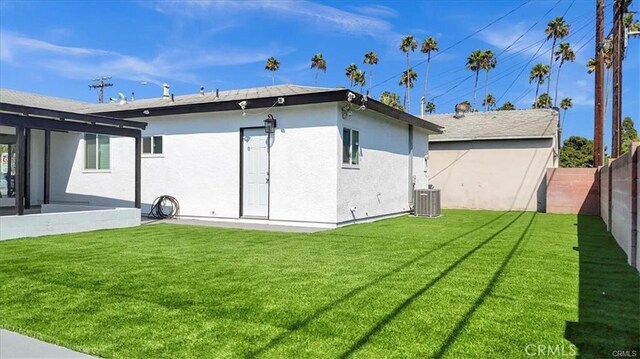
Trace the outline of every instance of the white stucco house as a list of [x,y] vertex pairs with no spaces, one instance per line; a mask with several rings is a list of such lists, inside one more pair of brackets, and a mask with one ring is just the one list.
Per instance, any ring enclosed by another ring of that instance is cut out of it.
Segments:
[[546,168],[557,168],[559,163],[558,112],[551,109],[530,109],[528,110],[497,111],[465,113],[462,117],[451,114],[427,115],[423,118],[446,128],[443,133],[429,136],[429,182],[441,190],[442,208],[545,211],[546,197]]
[[[331,227],[406,213],[411,209],[413,188],[426,188],[428,184],[426,160],[429,136],[443,132],[441,126],[390,107],[346,89],[280,85],[268,87],[196,93],[192,95],[174,96],[167,91],[158,98],[102,104],[91,104],[3,89],[0,93],[0,102],[25,102],[31,106],[52,105],[70,111],[146,123],[141,142],[141,213],[147,213],[154,199],[161,195],[171,195],[180,202],[180,217],[211,220],[263,221],[269,223],[323,227]],[[69,146],[56,149],[52,157],[52,202],[95,206],[132,206],[134,186],[130,185],[135,169],[135,157],[128,155],[134,151],[136,142],[132,138],[76,132],[58,133],[68,139]],[[34,206],[42,202],[41,186],[33,185],[30,200]],[[31,146],[39,146],[37,134]]]

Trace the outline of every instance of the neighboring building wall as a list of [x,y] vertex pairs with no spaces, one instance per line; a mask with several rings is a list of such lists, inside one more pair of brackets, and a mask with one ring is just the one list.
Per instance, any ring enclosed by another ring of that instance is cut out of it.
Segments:
[[[428,149],[428,134],[426,130],[413,127],[413,160],[409,156],[409,125],[387,117],[367,111],[354,110],[351,116],[343,120],[340,112],[338,132],[336,140],[335,163],[338,169],[337,216],[339,223],[361,220],[410,211],[409,205],[411,200],[410,177],[416,176],[415,188],[427,188],[424,157]],[[361,154],[359,166],[342,165],[342,128],[359,129]],[[413,167],[413,175],[409,175],[410,161]],[[350,210],[355,206],[355,212]]]
[[[245,117],[238,111],[140,118],[149,124],[143,135],[163,135],[164,153],[160,156],[142,157],[142,191],[143,213],[148,212],[151,202],[160,195],[167,194],[174,196],[180,202],[181,215],[189,217],[230,219],[239,217],[240,203],[240,128],[263,126],[267,114],[264,109],[249,111]],[[336,135],[337,108],[335,104],[321,104],[275,108],[268,111],[277,119],[277,128],[272,140],[270,168],[270,219],[322,223],[336,223],[336,193],[337,171],[335,167],[335,155],[332,144]]]
[[502,210],[544,210],[546,183],[544,179],[547,168],[557,166],[554,139],[542,139],[494,140],[472,141],[429,142],[429,180],[437,189],[441,189],[442,208],[460,208]]
[[637,228],[640,212],[637,196],[639,189],[640,183],[637,179],[640,162],[638,147],[640,143],[634,143],[628,153],[610,162],[608,166],[600,167],[601,177],[607,177],[609,172],[611,177],[610,181],[601,183],[601,193],[610,192],[611,196],[602,206],[601,216],[620,247],[624,250],[628,257],[628,263],[640,270],[640,254],[638,250],[638,233]]
[[599,186],[598,181],[599,176],[596,168],[548,168],[546,178],[547,182],[546,197],[546,213],[553,213],[582,214],[591,215],[596,215],[600,214]]

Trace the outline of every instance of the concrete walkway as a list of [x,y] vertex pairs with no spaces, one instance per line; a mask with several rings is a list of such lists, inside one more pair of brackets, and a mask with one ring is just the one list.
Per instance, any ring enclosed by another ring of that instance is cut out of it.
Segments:
[[77,352],[52,344],[48,343],[23,335],[2,329],[0,329],[0,359],[28,358],[39,359],[62,358],[67,359],[96,358],[85,354]]
[[312,233],[327,230],[330,228],[309,227],[286,225],[271,224],[261,221],[244,220],[232,221],[218,221],[185,219],[169,219],[159,220],[142,217],[142,225],[164,223],[186,225],[192,225],[223,228],[230,228],[254,230],[273,231],[282,232]]

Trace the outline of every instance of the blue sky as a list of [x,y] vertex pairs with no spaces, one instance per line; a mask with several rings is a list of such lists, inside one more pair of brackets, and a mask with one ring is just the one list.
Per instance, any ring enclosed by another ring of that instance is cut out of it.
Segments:
[[[191,1],[20,1],[2,0],[0,4],[0,87],[96,102],[96,93],[88,89],[89,80],[100,75],[111,75],[114,86],[106,90],[106,97],[116,97],[118,92],[143,98],[160,96],[161,89],[153,85],[140,85],[141,81],[170,84],[174,94],[196,93],[201,85],[208,91],[271,85],[271,76],[263,67],[267,57],[276,56],[282,66],[276,74],[276,83],[314,84],[314,72],[308,68],[313,54],[322,52],[329,68],[319,76],[318,87],[350,86],[343,70],[352,62],[362,66],[363,53],[375,50],[381,61],[373,68],[372,95],[377,98],[384,89],[404,94],[397,81],[405,65],[405,55],[397,49],[402,35],[413,34],[420,42],[429,35],[437,38],[441,51],[431,61],[428,99],[434,98],[438,112],[451,112],[456,103],[473,97],[473,75],[464,67],[468,53],[476,49],[491,49],[499,55],[496,69],[489,74],[489,91],[502,102],[511,101],[519,108],[530,108],[536,86],[528,83],[529,69],[538,62],[548,63],[550,43],[543,43],[545,24],[554,17],[563,15],[572,26],[568,40],[577,52],[577,60],[562,67],[559,98],[572,97],[574,105],[565,122],[565,136],[576,134],[592,138],[593,118],[593,75],[587,74],[585,64],[594,52],[595,0],[555,0],[523,1],[317,1]],[[640,122],[639,98],[640,70],[639,39],[631,39],[624,65],[623,113]],[[413,112],[419,112],[419,100],[423,93],[424,67],[421,63],[417,68],[419,79],[411,94]],[[606,0],[607,33],[612,15],[612,0]],[[422,53],[411,53],[412,66],[426,59]],[[516,8],[512,13],[482,31],[477,31]],[[484,78],[481,73],[478,98],[482,98]],[[608,143],[611,117],[607,114],[606,137]]]

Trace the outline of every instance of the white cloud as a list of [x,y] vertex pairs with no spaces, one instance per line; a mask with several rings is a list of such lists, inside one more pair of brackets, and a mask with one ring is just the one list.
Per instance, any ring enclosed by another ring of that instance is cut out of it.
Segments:
[[373,17],[383,17],[394,18],[398,17],[398,12],[394,9],[386,6],[373,4],[371,5],[362,5],[354,6],[350,9],[361,14]]
[[196,17],[218,15],[226,17],[230,16],[245,16],[252,12],[267,12],[323,29],[331,28],[333,30],[378,38],[382,36],[394,37],[391,23],[379,17],[390,17],[396,15],[394,10],[383,6],[362,6],[352,11],[346,11],[331,6],[319,4],[307,0],[253,1],[234,1],[204,0],[202,1],[165,1],[156,3],[155,8],[159,12],[172,15],[179,14]]
[[[539,52],[541,41],[544,37],[533,31],[527,31],[530,26],[522,22],[519,23],[511,24],[497,28],[489,28],[481,32],[477,35],[480,39],[500,50],[504,50],[512,44],[515,44],[506,51],[508,53],[521,53],[530,56],[537,54],[548,53],[550,48],[550,44],[545,44]],[[523,34],[522,38],[518,38]]]
[[84,79],[106,74],[120,78],[134,80],[163,80],[172,79],[188,82],[197,82],[197,77],[194,71],[209,67],[238,65],[259,62],[272,55],[282,56],[291,53],[294,49],[282,49],[275,45],[267,46],[263,49],[223,48],[207,51],[203,50],[173,49],[162,52],[152,58],[145,58],[99,49],[65,46],[26,37],[16,33],[5,31],[0,31],[0,62],[17,66],[37,66],[66,77],[77,79]]

